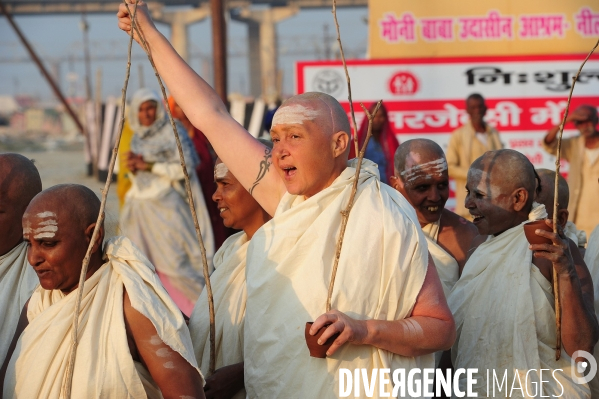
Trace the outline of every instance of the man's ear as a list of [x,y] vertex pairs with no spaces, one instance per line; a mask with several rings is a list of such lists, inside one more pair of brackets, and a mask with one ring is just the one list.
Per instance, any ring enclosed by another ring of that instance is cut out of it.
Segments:
[[333,150],[333,154],[335,158],[336,158],[342,154],[348,149],[349,140],[349,136],[345,131],[340,131],[333,134],[332,138]]
[[559,209],[558,212],[557,217],[558,215],[558,224],[563,227],[567,224],[569,216],[569,211],[566,209]]
[[[101,246],[103,242],[104,236],[104,225],[102,224],[99,229],[97,237],[92,249],[91,254],[96,253]],[[93,232],[96,225],[96,223],[92,223],[86,228],[85,232],[86,240],[88,244],[88,245],[92,238]]]
[[513,200],[513,204],[514,210],[518,212],[524,209],[525,206],[528,201],[529,195],[528,191],[524,188],[522,187],[515,190],[512,195]]
[[404,183],[401,178],[400,178],[397,176],[390,176],[389,181],[390,181],[390,185],[398,191],[403,192],[404,187]]

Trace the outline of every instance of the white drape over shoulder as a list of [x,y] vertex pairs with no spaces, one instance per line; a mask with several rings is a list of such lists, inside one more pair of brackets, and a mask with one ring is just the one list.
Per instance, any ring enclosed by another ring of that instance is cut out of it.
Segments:
[[426,225],[422,229],[428,244],[428,250],[432,257],[442,284],[445,296],[447,297],[453,286],[459,277],[459,269],[458,262],[438,244],[438,236],[440,228],[440,221]]
[[5,255],[0,256],[0,315],[2,315],[0,322],[0,363],[4,362],[6,354],[14,335],[22,309],[36,287],[39,283],[36,273],[27,261],[27,245],[24,241],[15,247]]
[[[246,255],[249,242],[244,232],[239,232],[226,240],[213,258],[215,270],[210,278],[213,293],[215,312],[215,325],[216,369],[243,361],[243,329],[246,306],[246,286],[245,282],[246,264]],[[209,369],[210,352],[209,329],[209,314],[207,298],[207,292],[203,290],[195,306],[189,322],[189,327],[197,361],[203,373],[207,374]],[[234,396],[234,399],[242,399],[246,397],[244,389]]]
[[[532,262],[532,255],[521,224],[489,239],[478,247],[467,262],[462,274],[449,295],[448,302],[456,323],[457,338],[452,351],[454,368],[478,368],[477,383],[474,390],[480,396],[487,397],[486,372],[490,370],[490,387],[493,381],[493,370],[500,382],[506,370],[509,391],[515,378],[519,378],[523,388],[532,394],[539,385],[539,369],[551,369],[543,374],[543,395],[550,395],[574,399],[589,398],[589,385],[578,385],[571,380],[571,359],[562,348],[561,360],[555,361],[555,323],[554,300],[551,284]],[[516,398],[526,397],[521,390],[514,390],[511,397]],[[496,389],[496,397],[506,397],[505,384],[502,393]],[[460,387],[466,388],[465,376],[460,381]],[[538,209],[529,218],[537,219]],[[519,386],[517,379],[515,385]]]
[[[247,279],[247,302],[244,339],[245,383],[249,398],[338,398],[340,368],[391,369],[421,367],[434,367],[433,354],[418,358],[407,358],[370,346],[345,345],[327,359],[310,358],[304,336],[305,323],[314,320],[324,312],[337,240],[341,223],[341,210],[347,206],[354,178],[356,160],[352,160],[342,174],[327,188],[308,199],[288,194],[283,196],[273,219],[255,233],[248,248]],[[364,159],[354,206],[350,215],[342,249],[332,300],[332,307],[357,319],[400,320],[410,315],[425,278],[428,262],[427,246],[413,209],[400,193],[379,181],[377,165]],[[376,388],[375,397],[380,393]]]
[[[105,251],[107,262],[86,281],[81,307],[79,341],[73,376],[72,398],[162,398],[161,394],[148,373],[140,364],[133,361],[128,346],[123,313],[123,296],[125,288],[133,307],[152,322],[161,340],[184,358],[198,370],[189,333],[181,313],[162,286],[151,264],[126,237],[115,237],[107,242]],[[64,377],[71,339],[72,316],[78,289],[65,296],[60,290],[45,290],[40,287],[34,293],[30,301],[27,314],[30,323],[21,336],[9,365],[4,386],[4,398],[61,398],[60,392]]]

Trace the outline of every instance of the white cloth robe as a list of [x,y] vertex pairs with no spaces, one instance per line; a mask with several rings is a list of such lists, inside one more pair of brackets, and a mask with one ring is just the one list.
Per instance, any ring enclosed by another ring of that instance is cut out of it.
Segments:
[[[197,366],[189,333],[181,313],[162,286],[154,268],[138,249],[126,237],[115,237],[106,242],[105,253],[106,263],[86,280],[81,304],[79,341],[73,374],[72,398],[163,398],[161,393],[148,372],[141,364],[133,361],[128,345],[123,315],[123,293],[126,288],[132,306],[152,322],[161,340],[179,354],[201,373]],[[29,324],[19,339],[7,371],[4,387],[4,398],[62,398],[60,393],[65,373],[71,340],[72,316],[78,289],[65,296],[60,290],[48,290],[38,287],[30,300],[27,313]]]
[[4,255],[0,256],[0,315],[2,315],[0,322],[0,364],[3,364],[9,347],[14,335],[22,309],[36,287],[40,283],[37,275],[27,260],[27,244],[23,242],[16,246],[10,251]]
[[[246,302],[246,287],[245,283],[246,255],[249,241],[245,232],[239,232],[228,238],[214,256],[213,261],[215,270],[210,277],[212,287],[215,311],[215,326],[216,370],[225,366],[232,365],[243,361],[243,330]],[[196,358],[202,372],[206,375],[209,371],[210,351],[209,328],[209,313],[207,297],[207,293],[204,289],[197,301],[189,321],[189,328]],[[242,399],[247,396],[244,388],[232,397],[236,399]]]
[[[556,362],[554,346],[556,342],[554,302],[551,284],[532,262],[532,251],[528,249],[529,244],[524,234],[523,223],[487,240],[476,249],[467,262],[460,277],[449,295],[448,302],[456,323],[457,338],[452,349],[453,368],[477,368],[475,391],[480,396],[486,397],[486,376],[487,370],[494,370],[500,380],[507,369],[507,382],[510,390],[517,373],[524,389],[526,374],[529,370],[537,370],[528,374],[528,392],[533,393],[535,388],[530,382],[540,382],[539,369],[552,369],[543,373],[543,395],[560,395],[563,386],[563,398],[574,399],[588,398],[590,394],[588,384],[578,385],[571,380],[571,359],[562,348],[561,359]],[[523,397],[521,390],[513,390],[513,398]],[[466,386],[466,378],[464,374],[460,382],[463,391]],[[532,220],[539,219],[539,207],[532,211],[538,216],[529,218]],[[495,391],[496,397],[505,397],[505,392]],[[493,375],[490,371],[491,387]]]
[[[281,200],[273,218],[254,234],[248,249],[246,273],[247,299],[244,340],[245,384],[249,398],[334,398],[339,396],[339,368],[364,368],[370,371],[375,368],[404,369],[434,367],[433,354],[415,358],[404,357],[372,346],[345,344],[333,356],[323,359],[310,357],[304,337],[305,322],[313,321],[324,312],[336,245],[341,223],[341,210],[346,207],[354,180],[356,160],[352,160],[338,178],[328,187],[308,199],[286,193]],[[387,185],[379,183],[377,165],[365,159],[359,179],[358,189],[345,234],[332,300],[332,307],[356,319],[398,320],[409,317],[424,281],[428,263],[427,246],[414,210],[401,194]],[[379,392],[376,388],[374,397],[378,397]]]

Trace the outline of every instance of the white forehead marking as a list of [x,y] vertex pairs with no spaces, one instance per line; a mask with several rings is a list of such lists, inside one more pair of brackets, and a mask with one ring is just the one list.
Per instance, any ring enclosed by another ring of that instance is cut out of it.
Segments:
[[53,225],[51,226],[56,226],[57,224],[56,220],[52,219],[51,219],[38,223],[39,226],[48,226]]
[[56,235],[55,234],[54,232],[42,232],[44,233],[39,233],[34,236],[34,239],[48,238],[52,238]]
[[439,159],[414,166],[403,171],[401,174],[408,183],[414,180],[424,173],[427,176],[436,176],[440,175],[448,169],[447,163],[444,158],[439,158]]
[[280,107],[276,112],[273,118],[272,126],[294,124],[302,124],[306,121],[311,121],[315,119],[320,115],[320,111],[305,107],[299,104],[290,104],[292,105],[284,106]]
[[25,227],[23,230],[23,234],[30,234],[32,230],[30,227]]
[[36,216],[40,218],[55,217],[56,217],[56,214],[54,212],[46,211],[44,212],[38,213]]
[[227,166],[223,163],[218,163],[220,164],[215,165],[214,172],[214,177],[218,179],[226,178],[225,177],[226,175],[229,170],[228,170]]

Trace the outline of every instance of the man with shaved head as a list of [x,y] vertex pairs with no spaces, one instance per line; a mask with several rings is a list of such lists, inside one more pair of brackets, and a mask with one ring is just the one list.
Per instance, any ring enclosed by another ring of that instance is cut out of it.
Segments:
[[[558,223],[564,230],[565,235],[574,242],[583,256],[587,239],[586,233],[582,230],[578,230],[576,226],[573,222],[568,220],[569,213],[568,209],[569,199],[569,188],[566,179],[560,175],[558,181]],[[555,181],[555,171],[541,168],[536,170],[540,180],[540,187],[535,201],[544,205],[548,215],[548,219],[553,219],[554,203]]]
[[[257,141],[231,118],[218,96],[178,55],[152,23],[144,4],[137,7],[138,22],[152,51],[157,67],[173,96],[194,125],[204,133],[230,171],[273,219],[256,231],[248,248],[246,273],[247,303],[244,327],[244,362],[246,390],[249,398],[272,398],[287,397],[330,398],[340,396],[341,369],[366,369],[368,374],[377,369],[399,370],[433,366],[433,352],[450,347],[455,335],[453,320],[445,300],[439,278],[428,255],[424,238],[413,209],[397,191],[380,182],[376,165],[365,159],[360,172],[356,198],[348,222],[331,299],[332,310],[325,313],[328,291],[342,218],[341,211],[347,206],[355,175],[356,160],[348,161],[350,129],[346,113],[335,99],[323,93],[306,93],[286,100],[274,115],[271,136],[274,146],[272,150]],[[309,335],[326,326],[320,344],[334,337],[326,359],[310,358],[304,336],[305,322],[313,322]],[[383,372],[374,382],[383,389],[376,389],[373,397],[388,396],[394,388]],[[117,14],[120,28],[127,32],[131,30],[129,11],[124,3]]]
[[[72,398],[139,398],[204,397],[202,388],[203,380],[194,357],[191,340],[182,315],[161,284],[154,268],[126,237],[116,237],[108,240],[103,249],[103,226],[92,248],[81,302],[79,331],[71,394]],[[32,200],[23,216],[23,238],[28,247],[27,258],[38,276],[40,284],[25,306],[0,376],[3,380],[3,398],[61,398],[70,351],[73,313],[78,295],[78,286],[83,260],[92,237],[101,202],[92,191],[81,185],[58,185],[43,191]]]
[[[547,218],[544,206],[533,202],[537,182],[533,166],[525,156],[513,150],[500,150],[486,153],[472,164],[468,173],[466,205],[473,217],[480,234],[489,236],[487,240],[478,246],[467,262],[460,278],[449,295],[448,301],[456,321],[458,337],[452,351],[453,364],[456,368],[479,369],[474,390],[481,396],[487,395],[486,384],[493,384],[495,374],[500,382],[505,373],[507,381],[496,395],[508,397],[548,396],[570,398],[588,398],[590,392],[587,384],[578,384],[571,378],[575,370],[571,357],[580,349],[591,353],[599,335],[599,329],[593,310],[593,289],[590,275],[575,246],[566,239],[560,226],[559,234],[538,229],[535,234],[551,240],[553,244],[529,244],[524,234],[523,225],[531,220]],[[552,270],[557,272],[562,313],[561,358],[557,361],[555,354],[556,335]],[[575,356],[574,361],[583,361],[583,357]],[[464,386],[467,380],[463,379],[459,383]]]
[[467,254],[473,240],[478,234],[476,227],[470,222],[445,208],[449,195],[449,178],[447,164],[444,153],[440,146],[431,140],[425,139],[413,139],[405,142],[399,146],[395,154],[395,175],[391,179],[391,185],[404,195],[415,209],[420,224],[427,239],[429,249],[438,271],[446,296],[457,280],[466,262]]
[[33,162],[21,155],[8,153],[0,155],[0,312],[2,319],[0,326],[0,364],[3,363],[17,325],[21,310],[38,283],[37,277],[28,263],[26,255],[27,245],[23,241],[22,226],[21,222],[23,214],[32,198],[40,192],[42,188],[40,176]]
[[[570,188],[569,219],[573,221],[579,229],[585,231],[588,237],[599,222],[599,207],[596,200],[599,196],[599,187],[596,182],[599,177],[599,131],[597,127],[599,120],[596,106],[582,104],[567,116],[566,123],[573,123],[580,135],[563,139],[561,157],[569,163],[568,183]],[[550,129],[542,142],[546,151],[554,155],[557,151],[557,135],[559,131],[559,124]]]

